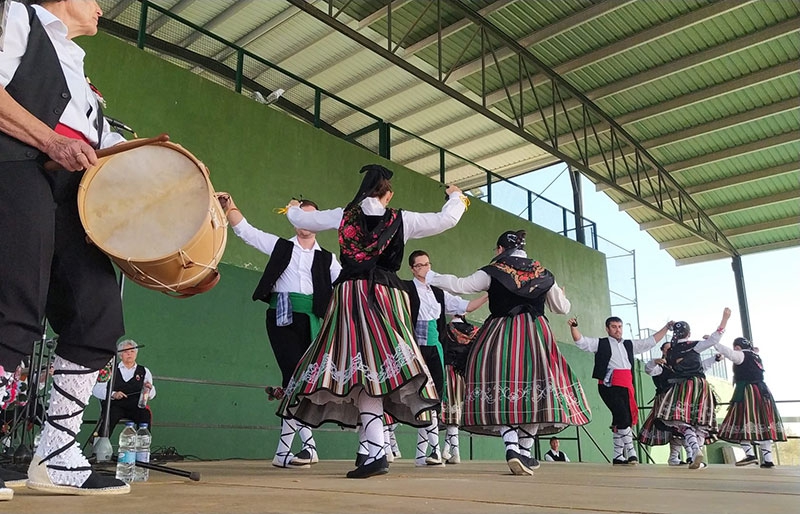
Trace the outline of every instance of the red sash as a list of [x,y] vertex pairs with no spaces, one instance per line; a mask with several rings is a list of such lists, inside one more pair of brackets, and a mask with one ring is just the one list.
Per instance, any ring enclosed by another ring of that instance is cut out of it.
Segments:
[[635,393],[633,385],[633,379],[631,370],[625,369],[617,369],[613,371],[611,378],[611,385],[622,387],[628,389],[629,395],[629,403],[633,427],[638,423],[638,407],[635,398]]
[[74,139],[82,140],[83,141],[91,146],[91,143],[86,136],[79,132],[65,125],[58,123],[54,129],[55,132],[63,136],[68,137]]

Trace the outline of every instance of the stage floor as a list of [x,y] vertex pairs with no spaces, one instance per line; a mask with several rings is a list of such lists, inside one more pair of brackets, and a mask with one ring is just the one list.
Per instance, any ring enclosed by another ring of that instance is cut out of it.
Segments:
[[272,467],[269,462],[237,460],[175,463],[174,467],[201,473],[201,481],[197,482],[154,471],[147,483],[135,483],[129,496],[73,497],[47,495],[17,487],[13,501],[0,503],[0,511],[18,513],[171,513],[342,513],[355,514],[378,513],[449,513],[458,514],[566,512],[593,513],[736,513],[749,514],[798,512],[800,504],[800,467],[777,467],[770,470],[752,466],[741,468],[725,465],[713,465],[703,470],[647,465],[621,468],[598,464],[544,463],[533,477],[512,476],[503,462],[470,462],[439,468],[415,468],[412,460],[402,459],[392,464],[389,475],[363,480],[351,480],[343,477],[352,464],[344,461],[323,461],[307,470],[283,470]]

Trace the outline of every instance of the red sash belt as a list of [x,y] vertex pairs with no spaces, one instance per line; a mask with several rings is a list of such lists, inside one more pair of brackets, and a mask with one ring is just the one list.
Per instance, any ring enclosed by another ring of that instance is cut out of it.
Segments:
[[625,369],[617,369],[613,371],[611,378],[611,385],[627,388],[629,395],[629,404],[633,427],[638,423],[638,407],[635,398],[635,393],[633,385],[633,378],[631,370]]
[[74,139],[82,140],[83,141],[91,146],[91,143],[86,136],[79,132],[65,125],[58,123],[54,129],[55,132],[63,136],[68,137]]

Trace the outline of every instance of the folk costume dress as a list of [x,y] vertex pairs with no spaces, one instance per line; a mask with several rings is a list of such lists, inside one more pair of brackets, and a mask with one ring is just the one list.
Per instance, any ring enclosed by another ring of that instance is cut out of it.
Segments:
[[737,338],[733,346],[740,346],[743,350],[735,350],[719,344],[714,347],[733,363],[734,392],[729,405],[727,413],[719,428],[719,438],[730,442],[741,443],[746,455],[744,461],[736,462],[739,466],[758,463],[750,441],[758,441],[762,451],[762,467],[772,467],[771,447],[773,441],[787,441],[781,417],[774,399],[764,380],[764,368],[760,356],[752,350],[750,342],[743,338]]
[[[687,445],[691,448],[693,463],[689,466],[693,469],[705,466],[702,446],[707,437],[712,437],[717,431],[716,410],[717,400],[712,387],[706,379],[701,353],[719,342],[723,332],[717,329],[707,339],[700,341],[693,341],[685,337],[676,340],[674,335],[667,356],[667,366],[672,369],[674,376],[668,380],[670,387],[653,407],[654,416],[668,426],[675,428],[685,437]],[[680,322],[673,327],[673,335],[679,328]]]
[[[506,459],[515,474],[531,474],[530,469],[538,465],[530,455],[534,434],[554,434],[571,425],[584,425],[590,421],[591,412],[580,383],[559,351],[544,312],[545,304],[556,313],[568,313],[570,305],[552,274],[538,263],[528,259],[524,251],[517,250],[496,258],[492,263],[466,278],[437,274],[431,271],[425,279],[429,283],[456,294],[464,294],[488,291],[490,315],[476,335],[466,365],[463,429],[476,434],[502,436],[506,445]],[[523,471],[513,468],[514,454],[522,455]]]
[[[419,427],[430,423],[429,411],[437,407],[440,401],[414,337],[408,295],[396,273],[401,266],[405,241],[436,235],[456,225],[466,208],[459,193],[452,193],[440,213],[417,213],[386,208],[375,198],[364,196],[363,189],[345,209],[306,212],[294,206],[286,214],[293,226],[317,232],[338,228],[343,269],[338,279],[319,334],[299,364],[287,388],[279,415],[296,418],[313,427],[329,421],[354,429],[361,421],[357,398],[362,392],[381,401],[381,417],[384,412],[400,422]],[[381,449],[384,429],[381,425]]]

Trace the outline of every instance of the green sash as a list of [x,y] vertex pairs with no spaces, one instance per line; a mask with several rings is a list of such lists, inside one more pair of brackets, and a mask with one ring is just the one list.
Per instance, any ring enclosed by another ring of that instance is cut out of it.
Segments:
[[[321,328],[322,323],[322,319],[313,314],[313,296],[299,293],[291,292],[289,296],[292,312],[307,314],[310,321],[311,337],[312,341],[315,340]],[[270,297],[269,308],[276,309],[277,303],[277,294],[273,293]]]

